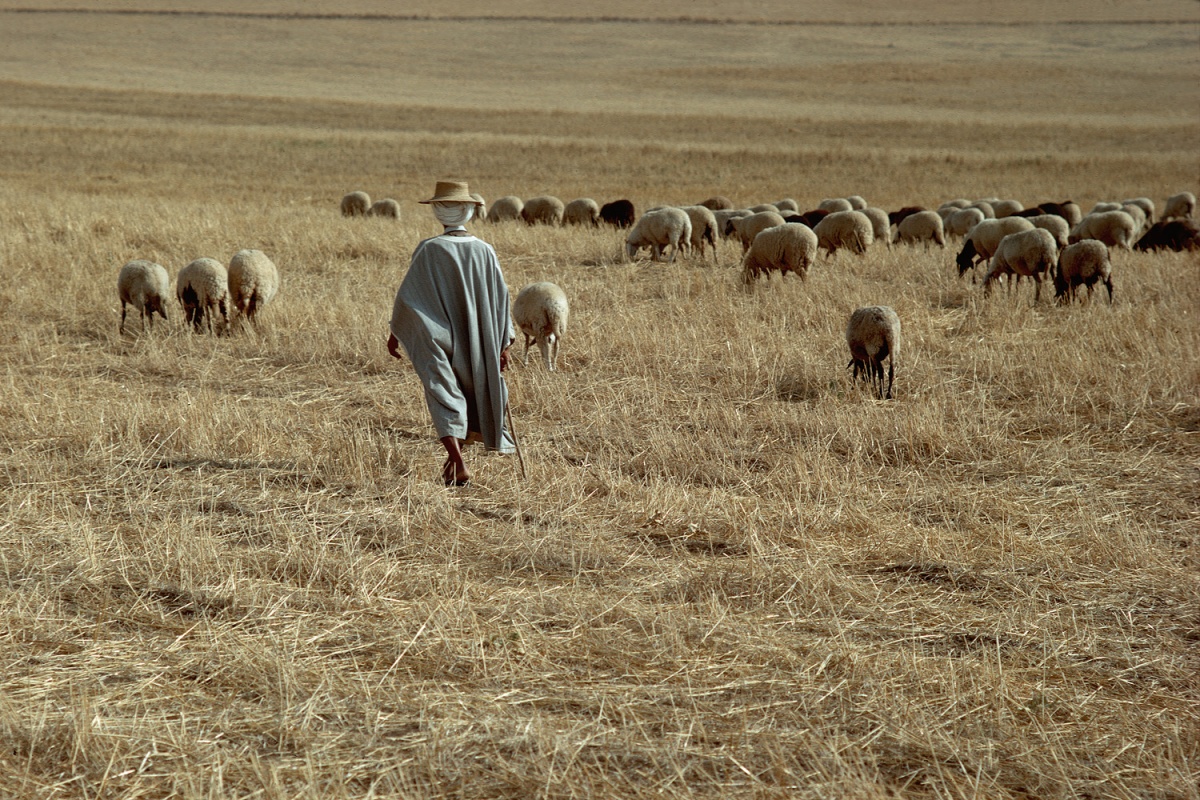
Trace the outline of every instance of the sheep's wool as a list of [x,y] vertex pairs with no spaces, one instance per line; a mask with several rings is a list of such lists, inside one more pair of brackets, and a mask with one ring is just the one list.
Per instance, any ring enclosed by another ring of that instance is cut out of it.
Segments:
[[475,208],[474,203],[438,201],[431,204],[435,216],[445,227],[462,225],[471,220],[474,214]]

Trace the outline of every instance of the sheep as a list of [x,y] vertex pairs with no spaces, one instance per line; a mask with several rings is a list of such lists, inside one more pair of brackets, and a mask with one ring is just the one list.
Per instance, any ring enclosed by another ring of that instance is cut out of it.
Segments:
[[750,216],[752,212],[747,209],[719,209],[713,211],[717,224],[717,230],[719,235],[723,238],[730,238],[733,234],[733,230],[727,224],[730,219]]
[[514,321],[524,335],[525,345],[523,364],[528,365],[530,344],[536,342],[541,352],[543,361],[548,371],[556,370],[559,343],[566,332],[569,315],[568,299],[560,287],[550,282],[537,282],[526,286],[519,292],[513,303],[512,310]]
[[1057,248],[1063,249],[1068,245],[1070,227],[1065,218],[1056,214],[1038,214],[1040,215],[1026,217],[1034,227],[1046,229],[1054,236]]
[[874,240],[873,226],[871,220],[860,212],[850,210],[831,213],[819,222],[814,229],[820,247],[826,250],[827,257],[832,257],[839,248],[845,247],[855,254],[862,255]]
[[775,271],[785,274],[791,271],[803,279],[817,252],[817,238],[815,233],[803,224],[784,224],[764,229],[757,234],[745,256],[743,264],[743,276],[746,283],[754,281],[758,276]]
[[[880,399],[891,399],[894,380],[894,366],[900,345],[901,329],[899,318],[892,308],[884,306],[860,307],[852,313],[846,329],[846,339],[852,357],[846,368],[853,368],[852,380],[857,380],[861,372],[869,384],[877,385]],[[883,380],[883,362],[888,359],[887,389],[885,394]]]
[[945,241],[943,221],[936,211],[921,211],[904,218],[897,227],[897,232],[893,243],[907,243],[924,242],[927,248],[932,241],[945,248]]
[[996,218],[1002,218],[1011,216],[1023,210],[1023,204],[1016,200],[1007,199],[1009,200],[1001,200],[995,203],[991,204]]
[[1107,212],[1121,210],[1123,204],[1111,201],[1098,201],[1089,213],[1090,214],[1094,214]]
[[215,331],[213,320],[214,313],[219,310],[227,328],[228,324],[228,274],[226,268],[217,260],[210,258],[198,258],[187,265],[178,273],[176,284],[176,294],[183,307],[186,321],[192,324],[195,331],[199,333],[206,319],[210,333]]
[[869,207],[865,199],[857,195],[852,195],[845,198],[851,205],[851,210],[856,210],[861,211]]
[[963,249],[956,258],[960,278],[969,270],[973,270],[977,263],[987,263],[993,255],[1002,238],[1009,234],[1029,230],[1035,226],[1023,217],[1012,216],[999,220],[984,219],[969,231],[964,238]]
[[1113,299],[1113,286],[1111,276],[1111,263],[1108,249],[1102,242],[1092,239],[1086,239],[1069,245],[1060,252],[1054,277],[1057,301],[1061,303],[1074,301],[1077,287],[1081,284],[1087,286],[1089,301],[1096,282],[1101,282],[1106,286],[1111,306]]
[[717,195],[709,198],[698,204],[715,211],[722,210],[730,210],[736,208],[731,200],[724,196]]
[[143,329],[153,327],[153,316],[156,311],[164,320],[168,319],[165,303],[170,293],[170,279],[166,269],[159,264],[144,260],[133,260],[124,265],[119,272],[117,283],[118,293],[121,304],[121,316],[118,333],[123,334],[123,328],[126,318],[127,304],[132,305],[139,311]]
[[802,214],[805,224],[809,227],[815,229],[815,226],[831,212],[823,209],[814,209]]
[[1038,303],[1043,277],[1048,274],[1052,276],[1058,259],[1058,251],[1053,234],[1043,228],[1033,228],[1004,236],[1001,240],[991,260],[991,266],[984,280],[984,295],[990,294],[991,283],[1002,275],[1012,275],[1016,277],[1031,277],[1035,283],[1035,294],[1034,303]]
[[956,198],[942,203],[939,209],[951,208],[956,209],[961,209],[969,207],[972,202],[964,198]]
[[360,191],[353,191],[343,196],[341,200],[340,209],[343,216],[365,216],[371,205],[371,201],[369,196],[366,192]]
[[279,288],[280,282],[279,274],[275,264],[261,250],[251,249],[243,249],[234,254],[230,261],[227,273],[229,295],[233,306],[243,317],[251,322],[255,322],[257,313],[260,308],[272,301]]
[[904,219],[909,216],[926,210],[923,206],[906,206],[896,211],[888,213],[890,225],[898,225]]
[[476,201],[476,208],[473,214],[473,219],[480,221],[487,221],[487,205],[483,196],[477,193],[472,192],[469,196]]
[[1161,220],[1153,225],[1134,245],[1134,249],[1142,252],[1164,249],[1180,252],[1187,250],[1200,250],[1200,226],[1189,218]]
[[754,239],[762,230],[779,225],[786,224],[783,218],[777,211],[766,211],[751,214],[747,216],[730,218],[726,223],[724,235],[728,237],[735,237],[743,244],[743,256],[749,249]]
[[400,208],[399,203],[395,200],[390,198],[386,198],[373,202],[366,212],[366,216],[375,217],[385,217],[395,219],[400,219]]
[[598,226],[600,219],[600,206],[596,201],[590,198],[579,198],[568,203],[565,207],[563,213],[563,224]]
[[1067,220],[1069,225],[1073,227],[1081,221],[1083,215],[1081,209],[1077,204],[1070,200],[1066,200],[1059,204],[1059,213]]
[[1196,204],[1196,197],[1191,191],[1184,191],[1167,198],[1160,221],[1175,218],[1190,218],[1194,215]]
[[874,239],[886,242],[889,248],[891,244],[890,229],[890,220],[887,212],[882,209],[874,207],[863,207],[856,210],[868,217],[872,223]]
[[1150,226],[1144,210],[1140,205],[1134,204],[1124,204],[1119,210],[1123,211],[1128,214],[1134,220],[1135,228],[1134,240]]
[[1155,214],[1155,204],[1150,198],[1142,196],[1128,199],[1122,201],[1122,206],[1135,205],[1142,209],[1145,216],[1147,229],[1154,220]]
[[827,211],[831,213],[839,211],[849,211],[853,210],[852,204],[847,199],[841,198],[827,198],[820,201],[818,205],[819,209]]
[[524,204],[519,197],[509,195],[496,199],[487,211],[486,217],[489,222],[496,223],[520,219]]
[[556,197],[545,195],[532,198],[526,201],[520,213],[521,219],[529,225],[543,224],[556,226],[562,224],[565,207],[562,201]]
[[773,202],[772,205],[780,212],[790,212],[799,213],[799,206],[796,200],[790,198],[786,198],[781,200]]
[[951,208],[951,213],[945,217],[943,224],[945,235],[960,238],[964,237],[975,225],[984,220],[983,212],[977,208]]
[[641,247],[650,248],[654,262],[660,260],[667,246],[673,247],[669,261],[674,262],[681,246],[685,246],[691,240],[691,222],[687,213],[680,208],[666,207],[644,213],[626,236],[626,254],[630,259],[634,258]]
[[606,223],[619,228],[627,228],[632,226],[636,220],[636,211],[633,203],[627,199],[620,199],[604,204],[600,209],[600,219]]
[[754,213],[774,212],[778,214],[779,210],[773,203],[761,203],[750,207],[750,211]]
[[991,203],[985,200],[977,200],[969,205],[968,207],[978,208],[984,213],[985,219],[992,219],[996,218],[994,207]]
[[711,246],[714,259],[717,259],[717,221],[713,211],[704,206],[698,205],[681,207],[689,216],[692,227],[691,235],[688,244],[690,248],[696,250],[702,258],[705,254],[706,244]]
[[1118,210],[1088,214],[1080,222],[1069,234],[1069,243],[1073,243],[1086,239],[1096,239],[1111,247],[1119,247],[1130,250],[1134,242],[1136,226],[1135,220],[1126,212]]

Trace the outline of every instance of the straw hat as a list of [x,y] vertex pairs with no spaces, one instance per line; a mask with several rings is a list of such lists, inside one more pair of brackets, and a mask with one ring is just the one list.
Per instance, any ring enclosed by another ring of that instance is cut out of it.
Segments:
[[469,193],[468,183],[464,181],[437,181],[434,196],[427,200],[420,200],[420,204],[428,204],[436,202],[458,202],[469,203],[478,205],[479,201]]

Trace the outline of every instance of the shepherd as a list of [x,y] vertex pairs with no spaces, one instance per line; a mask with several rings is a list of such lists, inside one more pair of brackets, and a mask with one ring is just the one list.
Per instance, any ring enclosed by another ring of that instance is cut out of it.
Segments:
[[395,297],[387,346],[391,356],[401,359],[401,345],[422,382],[429,413],[447,456],[441,476],[446,486],[468,486],[472,475],[464,462],[462,448],[469,442],[482,441],[487,449],[510,454],[516,449],[514,437],[504,424],[509,394],[504,375],[515,334],[511,321],[509,294],[494,247],[470,234],[465,227],[481,203],[470,194],[466,181],[437,181],[434,196],[418,202],[429,205],[444,229],[443,234],[420,241],[413,254],[411,263]]

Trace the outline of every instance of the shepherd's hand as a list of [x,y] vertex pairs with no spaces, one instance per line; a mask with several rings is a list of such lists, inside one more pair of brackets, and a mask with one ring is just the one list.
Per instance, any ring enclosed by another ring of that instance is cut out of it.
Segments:
[[510,348],[506,346],[501,352],[499,357],[500,369],[501,373],[505,371],[507,367],[509,358],[509,352]]

